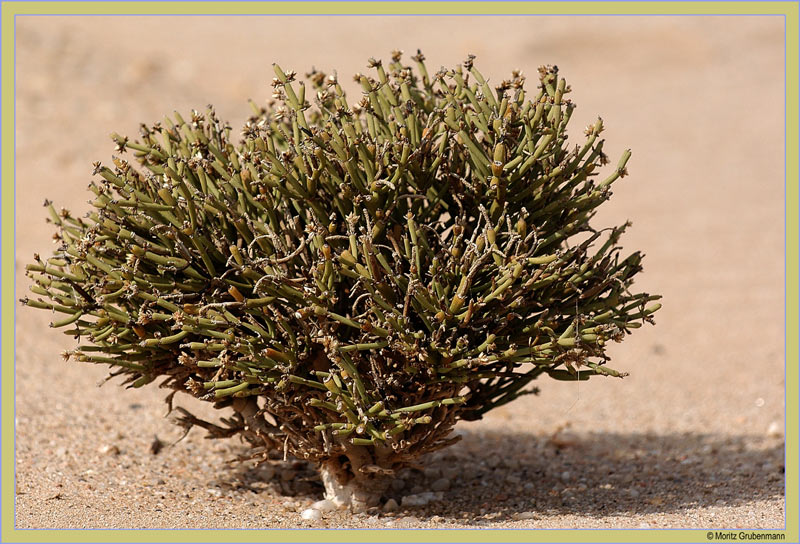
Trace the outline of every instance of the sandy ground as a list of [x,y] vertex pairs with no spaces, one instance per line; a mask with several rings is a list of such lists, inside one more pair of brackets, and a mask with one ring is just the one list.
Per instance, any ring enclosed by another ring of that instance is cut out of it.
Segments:
[[456,65],[473,52],[482,72],[496,81],[518,67],[534,80],[538,64],[557,64],[575,91],[574,135],[600,113],[606,123],[607,150],[613,158],[632,146],[631,175],[620,183],[597,224],[634,221],[625,245],[648,253],[638,287],[665,295],[657,326],[642,329],[612,351],[614,367],[632,373],[624,381],[598,378],[579,384],[541,381],[541,395],[525,397],[475,423],[458,425],[463,441],[426,462],[427,471],[410,471],[397,499],[442,477],[450,481],[441,501],[388,514],[328,514],[318,522],[302,521],[299,512],[321,497],[321,486],[303,466],[255,467],[227,464],[243,447],[235,442],[208,442],[198,430],[176,445],[152,453],[153,436],[171,444],[181,433],[164,415],[163,392],[154,388],[125,392],[113,382],[97,388],[107,369],[63,362],[58,354],[73,342],[47,327],[49,314],[18,307],[16,337],[16,524],[18,528],[272,528],[281,527],[694,528],[717,527],[778,528],[784,527],[784,268],[783,21],[780,17],[299,18],[58,18],[17,19],[17,296],[28,291],[23,269],[34,252],[48,253],[53,248],[42,202],[47,197],[77,213],[85,211],[92,161],[111,158],[111,131],[136,135],[139,122],[159,120],[164,113],[215,104],[220,115],[239,127],[248,113],[247,98],[262,100],[270,93],[271,62],[302,72],[312,66],[345,74],[366,70],[367,56],[388,58],[391,49],[424,50],[432,67]]

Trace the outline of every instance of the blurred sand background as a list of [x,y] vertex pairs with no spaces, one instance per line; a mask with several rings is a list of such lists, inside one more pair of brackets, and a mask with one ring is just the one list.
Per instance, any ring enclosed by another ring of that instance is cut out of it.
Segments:
[[[556,64],[574,90],[571,97],[578,105],[571,126],[575,138],[599,114],[606,122],[606,149],[614,162],[624,149],[631,146],[630,176],[619,182],[596,225],[634,221],[622,244],[647,254],[637,288],[665,295],[656,327],[645,327],[612,349],[613,367],[632,374],[623,380],[597,378],[577,384],[540,380],[541,395],[524,397],[475,423],[458,425],[463,441],[430,460],[425,473],[414,473],[398,496],[441,477],[451,480],[442,500],[423,507],[356,516],[335,512],[316,522],[302,521],[299,512],[321,497],[321,489],[300,466],[265,468],[225,464],[243,448],[235,441],[206,441],[198,429],[176,445],[152,454],[153,436],[171,444],[182,432],[164,417],[163,392],[154,387],[125,392],[113,382],[97,388],[107,369],[63,361],[59,354],[74,341],[50,328],[47,313],[18,306],[16,337],[16,524],[18,528],[271,528],[283,527],[690,528],[722,527],[777,528],[784,527],[784,29],[781,17],[17,17],[16,298],[28,293],[24,267],[34,252],[49,253],[53,248],[42,202],[47,197],[79,214],[86,212],[92,161],[111,159],[113,130],[136,138],[139,123],[214,103],[221,118],[239,127],[249,113],[248,97],[262,103],[271,91],[272,61],[301,74],[313,66],[338,73],[358,100],[350,74],[366,71],[367,57],[388,59],[391,49],[424,50],[429,70],[456,65],[472,52],[482,73],[496,83],[517,67],[529,76],[528,88],[534,88],[539,64]],[[179,396],[175,401],[207,416],[217,415]]]

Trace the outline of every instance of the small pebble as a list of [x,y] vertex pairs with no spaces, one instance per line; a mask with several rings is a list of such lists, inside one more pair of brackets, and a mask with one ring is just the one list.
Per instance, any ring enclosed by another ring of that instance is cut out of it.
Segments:
[[767,430],[767,436],[774,438],[778,438],[783,437],[784,433],[783,432],[784,429],[782,424],[774,420],[769,426]]
[[157,435],[154,435],[154,438],[150,446],[150,450],[151,454],[156,455],[163,449],[165,445],[163,441],[161,441]]
[[99,448],[98,452],[105,455],[113,455],[115,456],[120,454],[120,451],[118,447],[114,445],[106,445]]
[[391,486],[394,491],[400,491],[405,487],[406,483],[403,479],[397,478],[392,481]]
[[439,469],[434,467],[426,467],[424,470],[424,474],[426,479],[431,480],[433,480],[438,479],[441,473]]
[[317,501],[311,505],[311,508],[317,510],[321,512],[329,512],[337,509],[336,505],[331,501],[326,499],[322,499],[324,500]]
[[423,506],[435,501],[443,499],[443,492],[423,492],[417,494],[407,495],[402,498],[401,505],[404,507],[408,507]]
[[322,515],[320,511],[313,508],[309,508],[302,511],[301,515],[301,519],[313,521],[317,521],[322,519]]
[[513,513],[511,517],[516,520],[540,519],[536,513],[532,511],[526,511],[524,512]]
[[561,473],[560,477],[562,481],[569,481],[571,477],[571,473],[569,471],[565,471]]
[[414,495],[416,494],[424,493],[426,488],[420,485],[414,485],[410,490],[410,494]]
[[408,507],[421,506],[425,505],[429,502],[422,493],[418,493],[420,494],[407,495],[402,498],[401,503],[402,507]]
[[535,490],[535,486],[532,482],[528,482],[523,485],[523,491],[529,493],[534,491]]
[[392,498],[391,498],[387,500],[387,501],[383,506],[382,510],[385,512],[391,512],[396,511],[399,507],[399,506],[396,500]]
[[451,484],[450,480],[446,478],[439,478],[431,484],[431,490],[436,491],[445,491],[449,489]]

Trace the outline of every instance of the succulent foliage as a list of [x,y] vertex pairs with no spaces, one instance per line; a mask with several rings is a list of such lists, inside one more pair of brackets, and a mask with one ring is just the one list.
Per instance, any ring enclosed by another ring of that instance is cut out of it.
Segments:
[[421,52],[408,67],[396,52],[386,67],[371,58],[372,76],[356,75],[364,94],[350,106],[336,77],[312,70],[305,85],[275,65],[274,98],[266,109],[256,106],[238,141],[212,109],[142,127],[138,141],[114,135],[117,152],[133,159],[114,158],[112,167],[95,163],[93,211],[80,219],[45,202],[57,230],[55,255],[27,266],[34,295],[23,303],[64,315],[51,324],[86,341],[68,354],[80,361],[107,364],[133,388],[161,379],[161,386],[235,409],[234,416],[214,425],[183,412],[184,423],[205,426],[213,436],[241,435],[254,445],[254,456],[275,452],[323,463],[361,448],[367,454],[361,472],[390,470],[452,441],[447,434],[458,420],[473,420],[527,392],[538,376],[578,381],[594,375],[622,375],[606,366],[606,342],[618,341],[657,311],[656,296],[629,290],[642,260],[638,251],[623,257],[618,242],[627,225],[601,229],[589,225],[599,206],[610,197],[612,184],[625,174],[629,151],[605,177],[601,119],[586,129],[582,145],[567,143],[567,128],[574,106],[556,67],[541,67],[539,86],[528,95],[520,72],[492,88],[468,59],[462,66],[428,75]]

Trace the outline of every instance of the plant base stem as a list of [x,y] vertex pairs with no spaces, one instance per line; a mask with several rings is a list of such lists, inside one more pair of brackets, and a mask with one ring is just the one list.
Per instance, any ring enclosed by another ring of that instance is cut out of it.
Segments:
[[[340,508],[349,508],[354,512],[362,512],[372,507],[379,506],[381,497],[388,489],[393,477],[385,473],[368,470],[373,466],[371,457],[366,449],[361,447],[353,447],[348,449],[346,456],[328,460],[322,463],[319,469],[321,478],[325,488],[325,498]],[[345,463],[350,464],[346,468]]]

